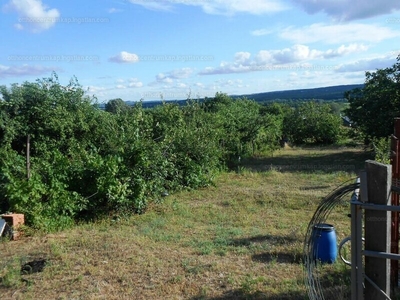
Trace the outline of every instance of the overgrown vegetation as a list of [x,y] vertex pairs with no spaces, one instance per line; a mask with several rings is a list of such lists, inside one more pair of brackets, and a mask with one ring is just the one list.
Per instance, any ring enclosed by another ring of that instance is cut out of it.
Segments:
[[[285,148],[268,155],[243,160],[240,172],[225,172],[216,178],[214,186],[187,191],[181,191],[167,197],[163,203],[151,203],[147,213],[124,218],[106,219],[78,225],[73,228],[52,234],[35,235],[16,242],[0,242],[2,256],[0,262],[0,292],[3,299],[189,299],[217,300],[274,299],[302,300],[308,298],[303,277],[302,254],[305,230],[320,201],[339,185],[349,180],[353,183],[358,171],[370,157],[362,148],[315,147],[300,149]],[[350,269],[339,261],[331,265],[323,265],[319,270],[322,289],[327,300],[349,300]],[[344,199],[343,204],[334,208],[326,221],[335,226],[338,242],[350,234],[349,199]],[[48,260],[42,273],[21,274],[21,266],[28,262],[42,259]]]
[[331,108],[328,104],[319,104],[312,102],[307,102],[302,104],[290,113],[285,115],[284,130],[290,138],[290,140],[297,144],[311,143],[324,144],[333,144],[339,142],[341,135],[341,125],[342,121],[339,115],[332,113]]
[[370,145],[373,149],[375,153],[375,159],[384,163],[390,163],[390,137],[394,132],[394,119],[400,117],[400,54],[396,63],[389,67],[382,69],[378,69],[374,72],[366,72],[364,87],[351,90],[344,94],[349,103],[349,107],[344,111],[351,119],[355,128],[354,136],[364,141],[365,145]]
[[[60,84],[54,73],[50,78],[0,88],[0,195],[1,212],[13,211],[25,214],[28,225],[46,231],[52,231],[70,227],[79,220],[99,218],[105,215],[120,215],[144,212],[151,201],[159,201],[162,195],[168,192],[202,187],[212,184],[216,174],[227,167],[237,164],[247,156],[277,149],[281,140],[287,136],[294,143],[336,143],[340,136],[340,120],[328,106],[315,103],[308,103],[295,108],[277,104],[262,106],[249,99],[233,99],[222,93],[217,93],[214,98],[201,102],[189,99],[184,107],[169,103],[150,109],[144,109],[140,103],[130,108],[122,99],[109,100],[104,111],[99,109],[94,99],[87,96],[75,78],[66,86]],[[27,165],[27,154],[31,159]]]
[[[369,154],[360,149],[314,148],[323,145],[343,143],[349,134],[373,139],[376,157],[387,163],[388,139],[372,134],[357,118],[358,129],[344,129],[341,123],[340,106],[311,101],[293,106],[283,103],[261,105],[247,98],[233,99],[222,93],[204,101],[187,100],[186,106],[168,103],[147,110],[139,102],[131,108],[121,99],[109,100],[103,112],[96,103],[96,99],[87,97],[75,78],[63,87],[54,73],[51,78],[0,88],[0,210],[24,213],[29,229],[40,230],[16,249],[9,243],[1,241],[0,289],[4,297],[58,299],[73,298],[86,299],[101,298],[170,299],[180,297],[187,299],[303,299],[307,297],[303,281],[302,251],[304,231],[320,200],[336,186],[347,180],[353,181]],[[321,268],[321,284],[325,290],[326,299],[348,299],[349,272],[343,264],[337,263]],[[348,203],[344,202],[330,217],[329,222],[335,225],[339,240],[349,235]],[[46,259],[46,267],[41,274],[22,274],[20,266],[34,259]],[[314,146],[303,150],[282,147],[286,142],[293,146],[301,145]],[[353,99],[353,90],[348,111],[360,111]],[[234,172],[222,172],[234,166]],[[62,229],[62,233],[46,234]]]
[[393,124],[394,118],[400,116],[400,56],[398,56],[397,61],[393,66],[382,69],[379,69],[374,72],[366,72],[365,84],[363,88],[354,89],[346,93],[345,95],[349,103],[349,107],[346,112],[365,139],[368,142],[374,139],[386,138],[393,133]]

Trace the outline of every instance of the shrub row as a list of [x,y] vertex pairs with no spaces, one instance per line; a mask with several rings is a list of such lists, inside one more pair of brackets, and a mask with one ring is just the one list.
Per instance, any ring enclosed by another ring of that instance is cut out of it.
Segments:
[[201,102],[188,100],[187,105],[182,107],[168,103],[151,109],[144,109],[140,103],[130,108],[123,101],[111,100],[104,111],[97,106],[94,99],[87,96],[75,78],[66,86],[61,86],[55,73],[50,78],[0,88],[0,199],[1,211],[13,211],[25,214],[28,225],[43,230],[52,231],[70,227],[78,220],[95,218],[106,215],[144,212],[150,201],[160,201],[163,194],[181,189],[202,187],[211,184],[216,174],[238,158],[259,151],[274,150],[283,134],[284,110],[279,106],[263,107],[253,101],[245,99],[234,100],[225,94],[217,93],[215,97]]

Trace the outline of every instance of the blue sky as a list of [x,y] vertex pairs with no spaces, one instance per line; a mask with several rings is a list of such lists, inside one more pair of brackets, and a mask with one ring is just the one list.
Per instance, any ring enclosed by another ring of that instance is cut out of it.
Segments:
[[365,72],[392,66],[400,52],[400,1],[396,0],[296,0],[87,0],[83,1],[29,0],[3,0],[0,5],[0,85],[8,85],[50,76],[53,70],[57,73],[62,84],[66,84],[74,75],[89,95],[95,95],[100,103],[116,98],[134,101],[168,99],[181,99],[213,96],[217,92],[240,95],[261,92],[346,84],[364,83]]

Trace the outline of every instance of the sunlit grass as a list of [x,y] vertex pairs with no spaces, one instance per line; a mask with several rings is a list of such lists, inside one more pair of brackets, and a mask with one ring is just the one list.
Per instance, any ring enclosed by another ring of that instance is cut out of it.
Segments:
[[[278,151],[272,156],[250,160],[241,167],[240,172],[229,172],[219,175],[215,186],[193,191],[184,191],[167,197],[163,203],[153,204],[146,213],[130,217],[79,225],[73,229],[50,235],[34,235],[15,242],[1,242],[0,289],[3,299],[218,299],[306,299],[302,265],[302,253],[305,230],[321,199],[342,183],[354,179],[366,156],[360,149],[287,149]],[[326,268],[324,279],[336,291],[346,292],[347,268],[338,262]],[[350,221],[347,216],[349,205],[345,203],[332,211],[328,221],[335,225],[339,241],[350,233]],[[27,275],[19,275],[20,261],[44,256],[50,261],[42,273]],[[327,166],[352,166],[345,170]],[[276,166],[287,166],[280,170]]]

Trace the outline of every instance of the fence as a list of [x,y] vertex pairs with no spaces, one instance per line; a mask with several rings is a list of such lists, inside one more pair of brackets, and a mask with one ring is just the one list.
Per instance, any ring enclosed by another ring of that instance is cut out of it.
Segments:
[[[360,174],[360,198],[351,200],[351,242],[352,246],[351,255],[351,263],[352,300],[372,299],[376,300],[385,299],[390,299],[391,290],[390,265],[389,259],[394,260],[400,260],[400,255],[391,253],[391,212],[400,211],[400,206],[391,206],[391,192],[392,166],[383,164],[373,161],[366,161],[365,172]],[[364,228],[362,221],[364,213]],[[365,242],[363,246],[363,234]]]
[[361,173],[360,197],[352,199],[351,204],[352,224],[351,222],[352,263],[351,281],[352,285],[352,300],[370,300],[391,299],[398,287],[399,271],[399,216],[400,208],[399,204],[400,184],[400,118],[395,118],[394,133],[391,137],[391,151],[390,155],[391,165],[386,165],[371,161],[366,161],[365,172]]

